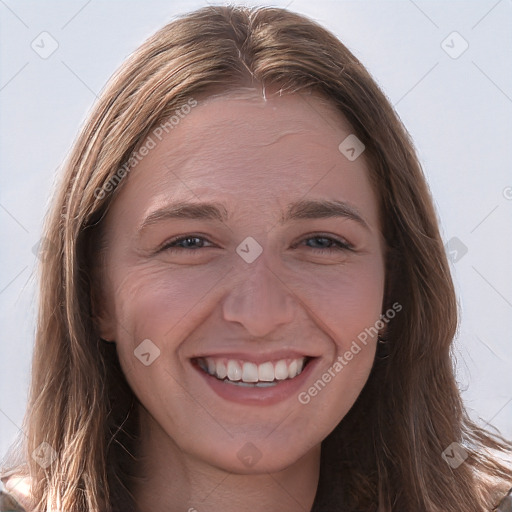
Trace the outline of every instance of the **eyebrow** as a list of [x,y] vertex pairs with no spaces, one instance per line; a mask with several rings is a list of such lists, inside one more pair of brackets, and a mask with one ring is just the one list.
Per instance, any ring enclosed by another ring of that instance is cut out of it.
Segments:
[[[280,220],[281,224],[294,220],[342,217],[355,221],[368,229],[368,225],[356,208],[346,202],[333,200],[300,200],[289,205],[286,213],[282,214]],[[222,203],[196,203],[178,202],[159,209],[149,214],[140,225],[137,230],[139,234],[147,227],[161,221],[170,219],[207,220],[225,222],[229,219],[228,211]]]

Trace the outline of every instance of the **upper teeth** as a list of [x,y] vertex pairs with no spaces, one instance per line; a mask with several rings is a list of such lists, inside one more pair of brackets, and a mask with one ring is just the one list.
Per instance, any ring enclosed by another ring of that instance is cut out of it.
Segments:
[[268,361],[258,365],[252,362],[221,358],[204,357],[198,359],[198,363],[201,368],[208,373],[222,380],[226,378],[231,381],[242,381],[248,383],[267,382],[271,382],[275,380],[284,380],[289,378],[293,378],[302,372],[306,358],[304,357],[293,359],[284,359],[273,362]]

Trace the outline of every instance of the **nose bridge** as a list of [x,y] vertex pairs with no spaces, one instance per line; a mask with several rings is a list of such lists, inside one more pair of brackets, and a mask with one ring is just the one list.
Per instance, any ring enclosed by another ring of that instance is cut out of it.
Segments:
[[254,336],[263,336],[273,331],[281,325],[292,321],[296,302],[293,298],[291,292],[286,286],[276,270],[276,265],[270,266],[269,258],[264,252],[253,263],[240,262],[240,267],[234,271],[237,275],[223,303],[223,314],[225,320],[242,324],[249,333]]

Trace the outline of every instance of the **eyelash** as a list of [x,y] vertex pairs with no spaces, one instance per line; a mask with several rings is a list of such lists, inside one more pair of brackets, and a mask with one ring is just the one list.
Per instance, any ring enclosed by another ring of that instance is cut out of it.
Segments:
[[[353,251],[353,246],[347,242],[338,239],[331,236],[329,236],[318,234],[319,235],[309,236],[301,240],[321,239],[326,240],[335,244],[335,247],[321,248],[311,248],[314,252],[318,252],[324,254],[330,252],[349,251]],[[179,248],[172,246],[189,239],[198,239],[204,241],[208,241],[206,238],[201,236],[192,234],[193,235],[188,235],[182,236],[172,239],[164,244],[157,252],[167,251],[173,253],[178,252],[183,250],[191,252],[196,252],[200,249],[206,247],[192,248],[183,247]],[[295,244],[293,248],[297,247],[300,244]]]

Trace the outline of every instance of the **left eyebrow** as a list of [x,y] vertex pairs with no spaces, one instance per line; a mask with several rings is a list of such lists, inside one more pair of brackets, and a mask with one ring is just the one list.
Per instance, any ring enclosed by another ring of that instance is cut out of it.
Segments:
[[[305,219],[315,219],[341,217],[355,221],[369,230],[369,226],[355,207],[343,201],[319,200],[301,200],[290,204],[286,212],[282,214],[280,220],[281,224],[291,221]],[[147,227],[163,220],[174,219],[203,220],[210,220],[222,222],[226,222],[229,217],[225,206],[219,203],[195,203],[179,202],[159,209],[149,214],[143,221],[137,229],[138,235]]]
[[369,226],[355,207],[343,201],[329,200],[302,200],[291,204],[288,209],[286,214],[281,217],[281,224],[290,220],[309,219],[344,217],[357,222],[367,229],[369,229]]

